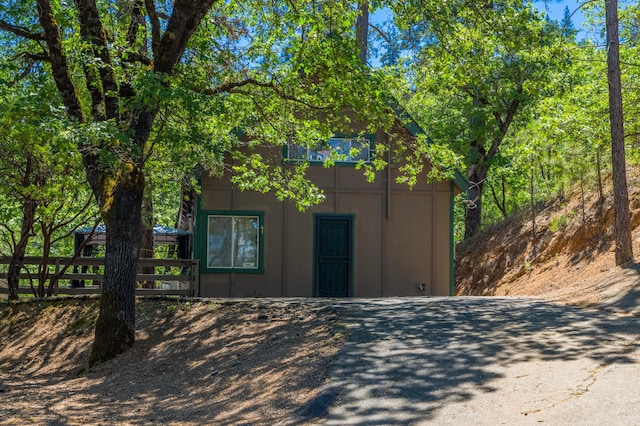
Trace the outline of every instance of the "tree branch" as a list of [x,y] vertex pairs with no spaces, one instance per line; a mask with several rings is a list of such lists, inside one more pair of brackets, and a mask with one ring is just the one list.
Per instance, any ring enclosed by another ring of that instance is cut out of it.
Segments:
[[384,31],[383,31],[377,26],[371,23],[369,23],[369,27],[370,27],[376,31],[389,45],[393,45],[394,43]]
[[[50,227],[52,233],[64,228],[71,224],[83,215],[93,201],[93,195],[90,195],[85,202],[78,212],[73,215],[65,220]],[[76,225],[74,229],[62,234],[56,238],[52,238],[52,243],[54,243],[64,239],[71,235],[80,225]],[[86,217],[82,219],[85,221],[89,219]],[[97,219],[98,220],[102,219],[99,216]]]
[[16,58],[21,57],[25,59],[31,63],[38,62],[51,62],[51,58],[48,54],[44,53],[40,54],[36,54],[27,52],[23,52],[14,58],[15,60]]
[[72,118],[84,123],[85,118],[71,78],[69,68],[63,51],[61,38],[58,26],[53,16],[49,0],[36,0],[39,18],[40,23],[44,31],[44,40],[48,47],[53,77],[57,87],[61,95],[68,115]]
[[326,107],[311,104],[286,93],[282,90],[273,82],[262,82],[253,78],[249,78],[241,81],[224,83],[216,87],[202,90],[197,88],[192,88],[193,91],[211,96],[223,93],[236,93],[248,95],[248,92],[240,90],[243,87],[249,85],[257,86],[258,87],[271,89],[277,96],[284,100],[288,100],[299,103],[313,109],[323,109]]
[[34,54],[27,52],[23,52],[10,59],[10,61],[14,61],[21,58],[26,62],[25,66],[17,77],[8,83],[8,87],[12,87],[20,81],[30,75],[33,67],[35,63],[40,62],[51,62],[51,58],[46,53],[42,54]]
[[[75,0],[80,26],[80,32],[83,38],[89,41],[94,47],[94,56],[100,60],[99,72],[101,85],[101,103],[104,102],[105,114],[107,119],[118,117],[119,107],[118,98],[112,94],[118,93],[118,88],[114,74],[112,62],[107,45],[106,35],[99,14],[95,0]],[[100,107],[94,103],[98,100],[92,96],[94,104],[94,111]],[[100,90],[97,85],[92,90]]]
[[[182,56],[189,40],[199,25],[201,21],[211,8],[214,3],[221,0],[175,0],[172,12],[165,31],[158,43],[157,48],[154,52],[154,71],[161,73],[170,74],[176,64]],[[146,0],[148,4],[152,0]]]
[[14,34],[21,37],[36,41],[45,41],[45,35],[42,33],[34,33],[30,31],[25,28],[16,26],[9,23],[3,20],[0,20],[0,30],[4,30]]
[[126,57],[121,58],[123,62],[130,63],[134,63],[138,62],[144,65],[148,66],[152,64],[152,60],[143,54],[139,53],[135,53],[127,52]]
[[140,27],[144,22],[144,17],[142,13],[143,1],[141,0],[136,0],[130,12],[131,16],[131,20],[127,32],[127,41],[130,46],[134,46],[136,44],[137,40],[138,31]]
[[[189,40],[198,27],[202,19],[209,11],[216,0],[174,0],[172,13],[164,33],[153,53],[153,73],[170,75],[183,54]],[[149,139],[154,120],[158,112],[159,106],[154,106],[135,111],[129,127],[134,131],[132,141],[134,145],[142,148]],[[148,7],[150,0],[145,0]],[[142,155],[139,160],[143,160]]]
[[157,56],[158,49],[160,42],[160,23],[159,18],[156,12],[154,0],[145,0],[145,6],[150,20],[152,33],[152,52],[154,56]]

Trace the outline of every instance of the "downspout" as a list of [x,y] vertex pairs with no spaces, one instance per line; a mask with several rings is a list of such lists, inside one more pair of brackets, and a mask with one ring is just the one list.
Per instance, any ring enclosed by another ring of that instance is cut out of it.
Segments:
[[[387,160],[386,198],[386,220],[383,220],[382,244],[381,275],[382,273],[381,282],[381,296],[385,297],[388,293],[386,291],[388,286],[387,273],[387,257],[386,255],[389,249],[388,244],[389,239],[386,237],[389,225],[388,222],[390,220],[391,204],[391,153],[389,149],[387,156]],[[386,144],[389,145],[389,135],[385,132]]]
[[389,149],[388,153],[387,172],[387,194],[386,219],[388,220],[390,219],[391,207],[391,181],[392,177],[391,162],[391,153]]
[[[206,247],[208,236],[199,235],[198,221],[200,221],[203,216],[201,213],[201,194],[196,194],[196,206],[194,214],[191,221],[192,227],[191,235],[192,241],[192,259],[199,259],[197,274],[198,274],[197,297],[201,297],[201,281],[200,277],[203,266],[206,262]],[[203,230],[206,227],[202,226]],[[201,188],[201,181],[200,186]]]
[[288,297],[288,265],[287,261],[288,243],[288,233],[287,229],[288,217],[288,210],[287,205],[283,202],[280,203],[282,210],[282,227],[283,231],[281,237],[282,237],[281,252],[281,297]]
[[[228,293],[230,297],[236,297],[236,274],[232,268],[232,270],[229,275],[229,279],[228,288],[229,293]],[[231,189],[230,200],[230,206],[232,211],[235,211],[236,207],[235,203],[236,199],[236,189],[233,185]]]
[[449,238],[450,246],[450,284],[449,295],[454,297],[455,289],[455,278],[454,280],[455,266],[454,261],[455,257],[454,234],[454,202],[455,194],[454,185],[453,181],[450,181],[450,234]]

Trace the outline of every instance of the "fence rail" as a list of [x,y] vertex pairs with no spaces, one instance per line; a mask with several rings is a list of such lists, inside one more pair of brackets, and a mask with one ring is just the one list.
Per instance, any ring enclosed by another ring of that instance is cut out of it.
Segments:
[[[19,294],[32,294],[32,282],[36,288],[41,276],[48,281],[58,274],[58,279],[55,283],[53,289],[53,295],[66,294],[72,295],[91,294],[99,294],[101,285],[104,278],[102,271],[104,266],[104,258],[80,257],[75,258],[53,257],[47,259],[47,267],[44,274],[39,275],[38,271],[44,263],[44,259],[40,257],[25,257],[21,271],[17,277],[22,281],[29,281],[28,286],[21,282],[19,289]],[[145,268],[164,269],[165,273],[138,273],[136,277],[137,283],[148,282],[154,282],[153,288],[143,288],[137,286],[135,295],[169,295],[196,296],[199,288],[199,261],[192,259],[145,259],[138,259],[138,268]],[[0,272],[0,294],[8,294],[8,287],[1,282],[7,279],[6,267],[4,271]],[[7,257],[0,257],[0,266],[9,265],[11,258]],[[61,282],[67,281],[70,285],[62,285]],[[84,285],[87,280],[92,285]],[[65,273],[60,273],[66,267]]]

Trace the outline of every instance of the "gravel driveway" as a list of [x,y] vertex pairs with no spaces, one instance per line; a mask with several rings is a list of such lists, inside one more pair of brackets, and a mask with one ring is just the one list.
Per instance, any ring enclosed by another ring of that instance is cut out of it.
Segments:
[[495,425],[499,424],[604,425],[640,425],[640,328],[637,316],[574,308],[526,298],[457,298],[429,298],[358,300],[336,303],[336,309],[346,311],[347,343],[333,364],[330,383],[288,423],[298,424],[355,425]]

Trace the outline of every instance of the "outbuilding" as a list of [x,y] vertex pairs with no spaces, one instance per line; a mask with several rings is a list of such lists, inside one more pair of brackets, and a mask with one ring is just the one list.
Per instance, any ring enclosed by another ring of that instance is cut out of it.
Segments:
[[[386,143],[389,133],[379,130],[374,134],[364,137],[356,134],[331,138],[327,143],[327,151],[307,149],[291,145],[283,150],[283,164],[307,159],[311,165],[307,171],[308,178],[324,191],[326,201],[301,213],[292,202],[280,202],[274,195],[240,190],[231,183],[229,173],[220,177],[205,175],[201,177],[201,192],[197,201],[194,235],[195,258],[200,260],[199,295],[206,297],[367,297],[438,295],[453,295],[453,266],[454,250],[453,233],[454,195],[468,188],[465,178],[457,172],[452,180],[429,183],[424,175],[413,188],[395,182],[400,170],[393,162],[370,183],[354,164],[360,160],[369,161],[375,141]],[[415,138],[424,131],[412,120],[405,120],[393,134],[408,138]],[[322,167],[323,158],[330,148],[342,150],[346,155],[333,167]]]

